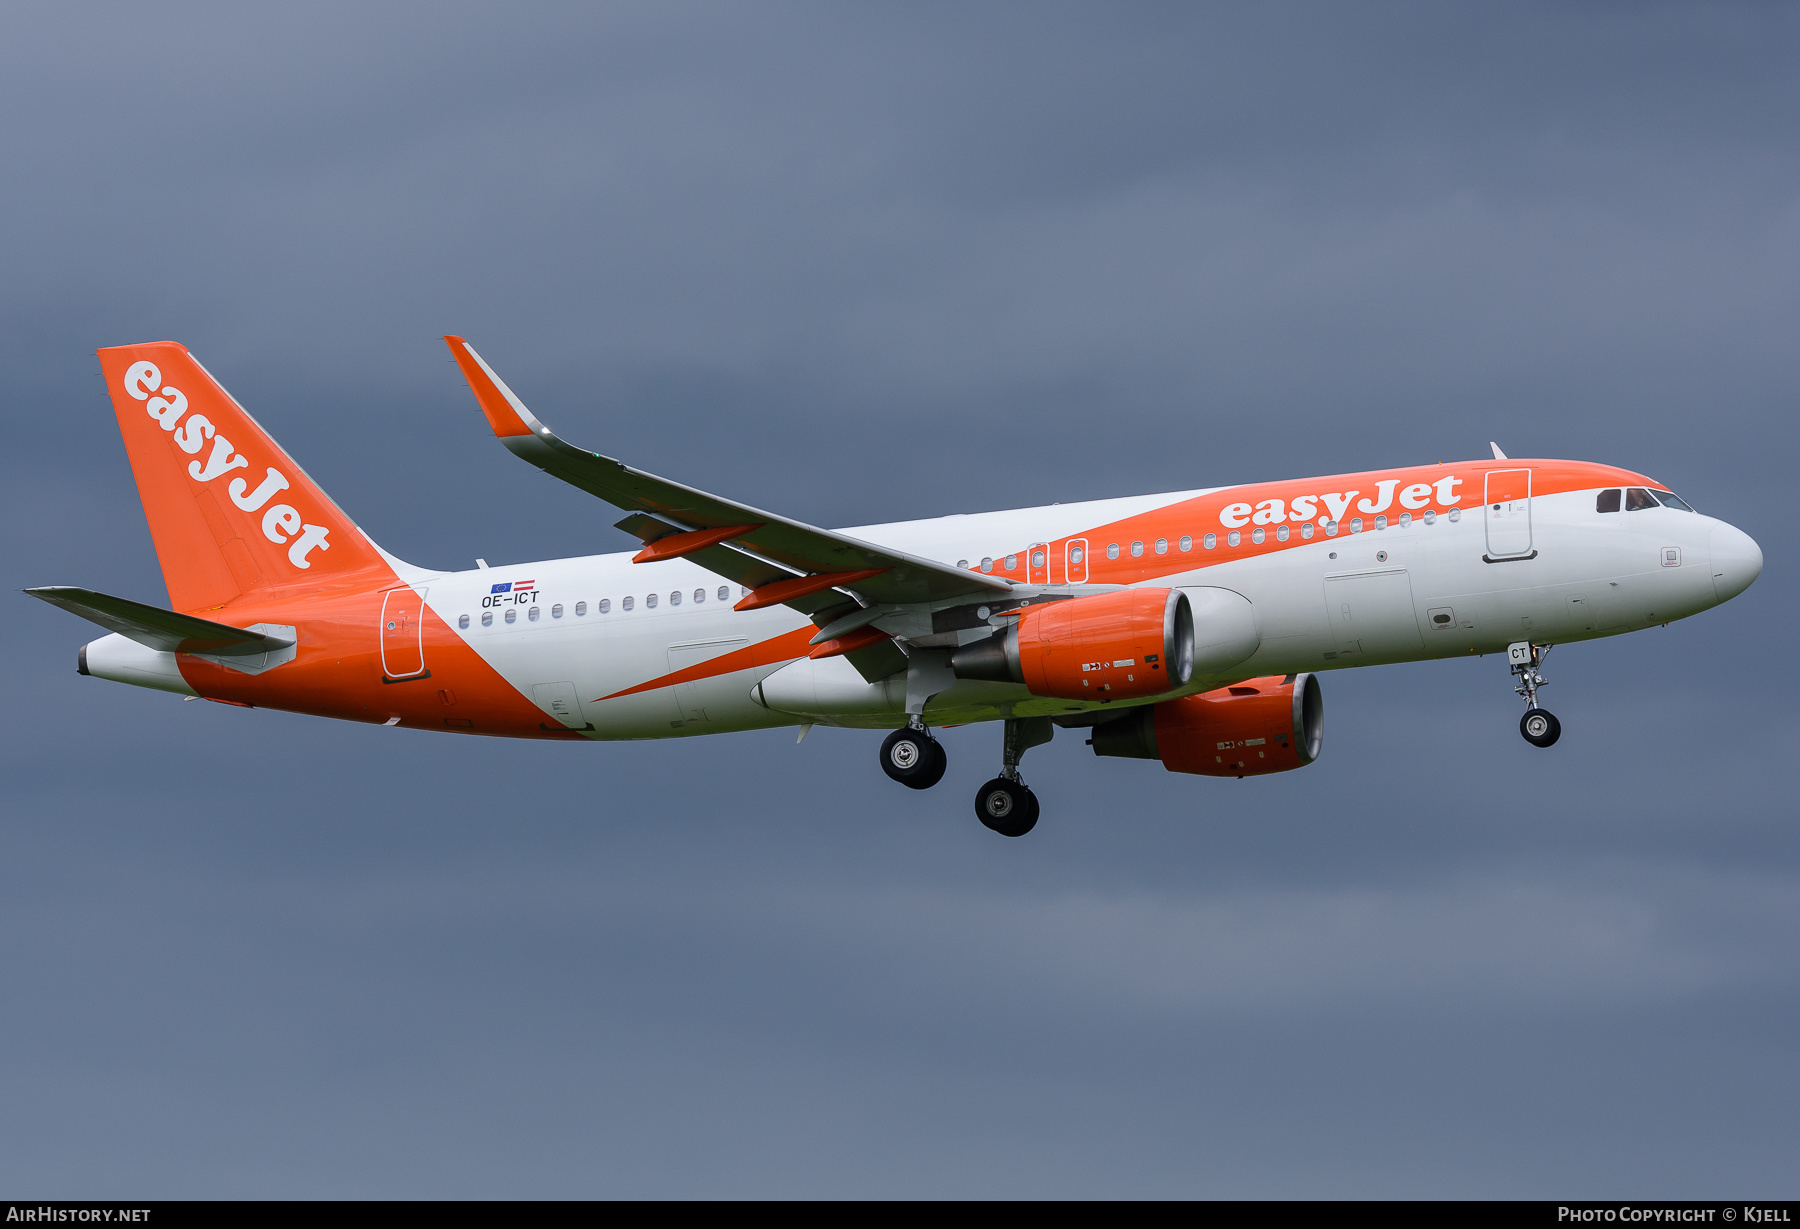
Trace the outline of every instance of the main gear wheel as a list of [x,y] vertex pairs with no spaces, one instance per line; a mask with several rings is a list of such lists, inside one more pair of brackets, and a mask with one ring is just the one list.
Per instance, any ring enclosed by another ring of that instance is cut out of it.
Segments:
[[1039,817],[1039,804],[1034,793],[1020,782],[1000,776],[986,783],[975,796],[975,810],[979,820],[986,827],[1006,837],[1020,837],[1031,831]]
[[941,780],[947,768],[947,755],[940,743],[923,730],[907,727],[892,732],[883,742],[880,754],[881,767],[890,778],[913,789],[921,790],[930,788]]

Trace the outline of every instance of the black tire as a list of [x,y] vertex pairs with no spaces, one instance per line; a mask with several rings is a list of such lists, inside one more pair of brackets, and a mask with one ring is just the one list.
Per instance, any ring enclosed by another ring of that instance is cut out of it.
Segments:
[[939,742],[928,737],[927,742],[930,759],[925,770],[916,782],[911,783],[913,789],[930,789],[941,781],[947,770],[947,753]]
[[881,746],[880,761],[884,772],[892,779],[913,789],[929,789],[941,780],[947,768],[947,755],[940,744],[926,733],[903,727],[889,735]]
[[1003,778],[996,778],[986,783],[978,792],[975,799],[975,811],[980,822],[990,830],[1007,837],[1019,837],[1031,832],[1039,817],[1040,809],[1034,793],[1023,785]]
[[1528,709],[1521,720],[1520,731],[1525,740],[1537,747],[1547,748],[1556,743],[1560,736],[1560,721],[1552,714],[1541,708]]

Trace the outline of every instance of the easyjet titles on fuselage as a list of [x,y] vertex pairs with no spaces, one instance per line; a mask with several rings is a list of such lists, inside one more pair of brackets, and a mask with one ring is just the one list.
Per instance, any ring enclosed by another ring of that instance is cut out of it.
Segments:
[[[1220,512],[1220,524],[1229,529],[1237,529],[1247,525],[1278,525],[1285,521],[1299,523],[1313,520],[1331,533],[1355,500],[1355,510],[1373,516],[1382,514],[1394,506],[1401,479],[1377,480],[1375,497],[1357,500],[1360,490],[1294,497],[1290,502],[1280,498],[1268,498],[1256,503],[1237,502],[1226,505]],[[1454,492],[1465,480],[1455,476],[1446,476],[1432,483],[1416,482],[1399,489],[1398,504],[1402,516],[1428,509],[1433,502],[1447,510],[1461,503],[1462,496]]]

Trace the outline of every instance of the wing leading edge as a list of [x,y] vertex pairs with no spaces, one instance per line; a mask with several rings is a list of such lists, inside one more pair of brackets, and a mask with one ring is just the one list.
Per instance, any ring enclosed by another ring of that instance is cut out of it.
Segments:
[[[959,598],[975,599],[1009,594],[1012,586],[1004,580],[899,552],[738,503],[629,467],[622,462],[566,443],[535,417],[462,337],[446,336],[447,343],[497,437],[517,457],[632,514],[617,524],[650,546],[679,534],[692,536],[693,546],[681,542],[665,552],[646,549],[647,559],[684,557],[753,591],[743,608],[781,603],[811,615],[845,603],[838,590],[853,590],[866,604],[933,605]],[[739,530],[723,540],[712,530]],[[829,580],[826,584],[790,583]]]

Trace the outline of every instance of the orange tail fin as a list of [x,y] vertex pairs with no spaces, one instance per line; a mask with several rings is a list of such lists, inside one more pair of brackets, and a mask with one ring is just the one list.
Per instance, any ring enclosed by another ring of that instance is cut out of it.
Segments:
[[178,342],[159,342],[98,351],[173,608],[186,611],[217,609],[245,593],[387,566],[379,550]]

